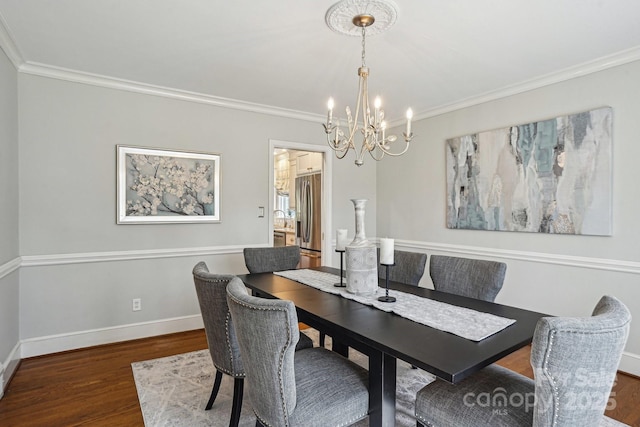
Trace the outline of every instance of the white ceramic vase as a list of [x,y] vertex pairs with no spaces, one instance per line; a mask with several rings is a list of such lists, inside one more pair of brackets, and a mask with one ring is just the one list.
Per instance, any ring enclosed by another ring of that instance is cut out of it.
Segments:
[[376,246],[368,241],[365,234],[365,228],[364,224],[366,199],[351,199],[355,207],[356,234],[353,241],[345,247],[346,253],[346,290],[351,293],[361,295],[371,295],[375,294],[378,288],[377,257]]
[[350,199],[354,205],[355,213],[355,236],[353,240],[349,246],[355,247],[360,246],[366,246],[370,244],[366,237],[365,230],[365,208],[367,199]]

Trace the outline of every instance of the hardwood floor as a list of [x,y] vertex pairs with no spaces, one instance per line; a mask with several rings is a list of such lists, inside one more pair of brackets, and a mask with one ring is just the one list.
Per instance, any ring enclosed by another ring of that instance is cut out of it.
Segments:
[[0,426],[48,426],[52,427],[83,426],[144,426],[130,363],[208,348],[203,330],[193,331],[107,345],[27,359],[22,361],[4,396],[0,401]]
[[[23,360],[0,403],[0,426],[6,427],[41,426],[55,427],[80,426],[144,426],[130,364],[134,362],[157,358],[207,348],[204,330],[198,330],[101,346],[38,357]],[[640,379],[620,373],[614,388],[616,407],[606,415],[635,427],[640,427]],[[532,378],[532,372],[529,362],[530,347],[527,347],[499,361],[501,365]]]

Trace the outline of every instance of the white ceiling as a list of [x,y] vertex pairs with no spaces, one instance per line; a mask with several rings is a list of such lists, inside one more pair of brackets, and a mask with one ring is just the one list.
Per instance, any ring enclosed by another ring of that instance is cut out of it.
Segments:
[[[237,101],[299,112],[319,120],[325,113],[327,97],[333,96],[340,111],[348,104],[354,107],[360,58],[360,38],[336,34],[325,25],[324,17],[333,0],[0,0],[0,27],[4,51],[10,43],[23,71],[44,74],[60,68],[81,80],[94,75],[191,93],[231,103]],[[367,38],[367,64],[370,68],[370,93],[381,95],[388,117],[400,119],[406,107],[412,106],[418,119],[455,107],[518,92],[640,58],[640,0],[395,0],[400,8],[397,23],[385,33]]]

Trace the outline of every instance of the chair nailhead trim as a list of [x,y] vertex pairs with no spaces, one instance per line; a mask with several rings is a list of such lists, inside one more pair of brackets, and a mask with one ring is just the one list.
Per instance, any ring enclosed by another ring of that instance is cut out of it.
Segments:
[[[287,342],[285,346],[281,351],[279,356],[278,371],[278,376],[280,397],[285,423],[285,427],[289,427],[288,416],[288,412],[286,407],[286,403],[284,395],[284,388],[282,374],[283,362],[285,350],[291,345],[292,339],[289,333],[287,337]],[[248,304],[242,301],[237,300],[233,295],[230,295],[234,302],[241,306],[254,310],[265,311],[277,311],[286,312],[286,310],[279,308],[266,308]],[[287,325],[287,331],[290,331],[290,327],[288,315],[286,319]],[[267,426],[271,425],[263,422]],[[261,422],[263,418],[260,418]]]
[[232,347],[231,346],[229,322],[230,322],[231,318],[230,312],[227,310],[225,321],[225,335],[228,352],[230,359],[230,365],[232,369],[232,373],[228,373],[231,377],[244,378],[247,376],[244,371],[239,373],[237,367],[234,362]]
[[353,424],[359,420],[362,419],[368,415],[366,412],[361,414],[360,415],[355,417],[350,420],[338,425],[338,426],[335,427],[344,427],[349,426]]
[[[559,388],[556,382],[556,378],[552,376],[548,369],[548,361],[552,351],[555,334],[559,331],[555,329],[550,332],[548,350],[545,356],[543,366],[544,374],[551,380],[554,397],[554,411],[552,427],[556,426],[558,421],[560,409],[561,408],[559,394]],[[562,330],[563,333],[568,333],[586,335],[596,335],[612,333],[618,333],[618,328],[610,330],[590,331],[584,331]]]
[[428,427],[434,427],[434,425],[428,421],[423,417],[416,413],[415,415],[417,419],[423,426]]
[[548,363],[550,355],[553,349],[554,338],[557,330],[552,330],[549,337],[549,343],[547,355],[544,362],[543,369],[546,375],[549,379],[552,385],[553,392],[554,396],[554,409],[553,422],[552,426],[554,427],[557,425],[558,415],[560,404],[559,396],[558,391],[558,387],[555,379],[549,371],[548,367]]

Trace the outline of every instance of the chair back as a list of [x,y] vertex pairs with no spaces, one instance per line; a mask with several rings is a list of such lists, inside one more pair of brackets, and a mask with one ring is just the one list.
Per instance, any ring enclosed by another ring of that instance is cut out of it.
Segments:
[[534,369],[536,402],[533,420],[533,427],[567,427],[571,426],[596,427],[600,425],[605,409],[611,402],[609,397],[624,347],[628,337],[631,315],[626,306],[613,296],[603,296],[595,308],[592,317],[583,318],[551,317],[543,318],[539,321],[534,334],[531,356],[531,364]]
[[294,304],[290,301],[275,299],[267,299],[250,296],[241,280],[236,278],[231,281],[227,288],[228,303],[235,325],[239,343],[244,356],[246,367],[246,380],[249,384],[248,390],[256,416],[265,425],[273,425],[284,426],[288,425],[288,417],[296,407],[296,385],[294,371],[294,351],[299,337],[298,320]]
[[434,286],[436,290],[493,302],[502,287],[506,271],[507,264],[500,262],[444,256],[432,255],[430,262],[430,275]]
[[[427,255],[423,253],[418,253],[394,250],[394,258],[395,266],[389,268],[389,280],[392,281],[412,285],[418,285],[424,273],[427,259]],[[386,271],[387,267],[380,265],[380,250],[378,247],[378,276],[382,279],[386,279]]]
[[210,273],[205,262],[199,262],[192,270],[197,295],[203,320],[209,349],[214,366],[220,371],[234,377],[244,377],[244,370],[239,346],[237,340],[232,319],[227,305],[226,288],[228,284],[236,276],[214,274]]
[[243,252],[246,267],[250,273],[262,273],[295,269],[300,261],[300,246],[285,246],[283,247],[245,248]]

